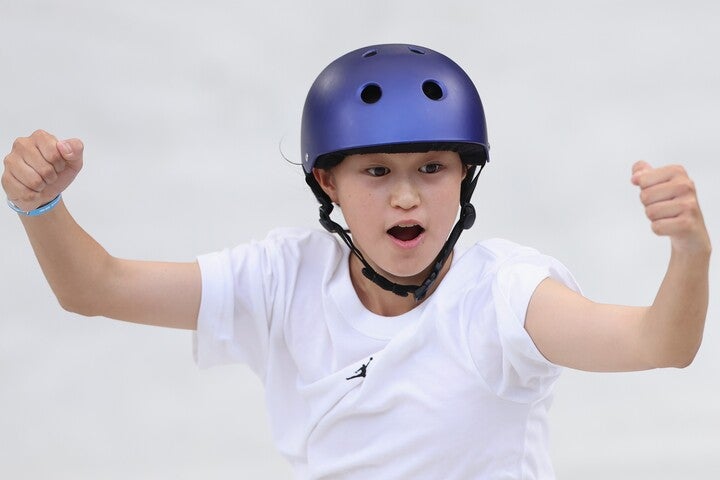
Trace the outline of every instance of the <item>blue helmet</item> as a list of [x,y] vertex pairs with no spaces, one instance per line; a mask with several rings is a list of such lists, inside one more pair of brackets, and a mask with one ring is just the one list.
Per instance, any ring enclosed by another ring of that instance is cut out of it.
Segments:
[[488,160],[488,146],[484,110],[476,88],[466,73],[454,62],[444,55],[424,47],[400,44],[387,44],[371,46],[355,50],[340,57],[322,71],[309,90],[302,115],[301,144],[302,163],[305,172],[310,173],[319,159],[330,154],[375,151],[393,152],[456,149],[466,163],[482,165]]
[[[401,296],[412,294],[418,301],[424,297],[437,277],[463,230],[471,227],[475,218],[475,211],[470,200],[476,184],[475,165],[481,169],[489,159],[484,110],[476,88],[466,73],[449,58],[428,48],[401,44],[388,44],[365,47],[345,54],[326,67],[311,86],[305,102],[302,118],[301,137],[302,164],[307,182],[320,204],[320,224],[329,231],[338,234],[364,265],[363,274],[380,287]],[[390,153],[431,151],[432,150],[452,150],[458,152],[463,162],[471,165],[461,187],[459,219],[431,266],[430,273],[422,285],[404,285],[394,283],[376,272],[353,243],[349,232],[330,218],[333,203],[316,181],[312,173],[313,168],[330,168],[349,154],[376,152]]]

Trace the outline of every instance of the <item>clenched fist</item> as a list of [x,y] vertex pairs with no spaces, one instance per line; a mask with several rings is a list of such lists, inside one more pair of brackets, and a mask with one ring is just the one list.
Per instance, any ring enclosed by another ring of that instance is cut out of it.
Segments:
[[640,198],[645,208],[645,212],[652,225],[652,229],[656,234],[670,237],[673,247],[677,250],[688,253],[709,252],[711,247],[709,237],[698,202],[694,183],[690,178],[683,167],[676,165],[654,168],[643,160],[633,164],[631,182],[640,187]]
[[25,211],[32,210],[51,201],[71,183],[82,168],[83,160],[83,144],[78,138],[60,141],[52,135],[40,129],[28,137],[22,137],[15,140],[11,151],[4,159],[4,171],[2,175],[2,186],[11,202]]

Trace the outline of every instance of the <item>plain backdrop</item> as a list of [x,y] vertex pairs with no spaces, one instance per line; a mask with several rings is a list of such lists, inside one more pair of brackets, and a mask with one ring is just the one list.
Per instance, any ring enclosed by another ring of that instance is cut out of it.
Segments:
[[[486,106],[492,161],[482,174],[475,196],[480,219],[461,238],[461,247],[487,237],[505,237],[557,257],[573,272],[587,296],[597,301],[641,305],[651,303],[669,259],[669,241],[652,234],[629,176],[632,163],[642,158],[656,165],[682,162],[695,180],[711,237],[720,239],[720,149],[718,142],[720,102],[720,3],[708,1],[550,1],[546,2],[432,1],[182,1],[0,0],[0,153],[9,153],[13,140],[42,127],[60,137],[80,137],[86,144],[85,168],[63,197],[77,221],[114,255],[140,259],[190,261],[197,255],[262,237],[275,226],[317,226],[316,202],[303,182],[299,161],[299,120],[305,93],[321,68],[345,52],[374,43],[407,42],[440,50],[461,64],[474,80]],[[64,313],[48,288],[14,212],[0,212],[0,477],[18,479],[170,479],[291,478],[290,470],[271,445],[260,382],[242,365],[199,370],[192,359],[192,334]],[[703,346],[691,367],[614,375],[566,371],[558,384],[551,417],[552,453],[559,479],[720,478],[720,330],[717,319],[717,254],[711,265],[711,303]]]

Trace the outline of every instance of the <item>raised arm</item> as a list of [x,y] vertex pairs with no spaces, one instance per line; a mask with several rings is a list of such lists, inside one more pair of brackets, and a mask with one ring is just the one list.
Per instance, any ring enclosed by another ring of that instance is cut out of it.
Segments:
[[[39,216],[19,215],[41,267],[62,308],[88,316],[102,316],[139,323],[178,328],[195,329],[200,301],[201,283],[199,268],[196,262],[180,263],[132,261],[113,257],[75,222],[61,200],[53,209]],[[83,166],[83,143],[76,139],[61,141],[44,131],[36,131],[29,137],[16,139],[10,154],[5,157],[2,185],[10,201],[23,211],[30,211],[53,200],[72,182]]]
[[711,244],[698,203],[694,185],[683,168],[679,166],[653,168],[645,162],[638,162],[633,166],[632,183],[640,187],[640,197],[654,232],[659,235],[671,237],[671,255],[667,271],[653,304],[648,307],[632,307],[594,303],[550,279],[543,281],[535,291],[528,307],[525,326],[535,343],[546,358],[557,364],[584,370],[599,371],[628,371],[664,367],[684,367],[692,362],[701,343],[708,304],[708,275]]

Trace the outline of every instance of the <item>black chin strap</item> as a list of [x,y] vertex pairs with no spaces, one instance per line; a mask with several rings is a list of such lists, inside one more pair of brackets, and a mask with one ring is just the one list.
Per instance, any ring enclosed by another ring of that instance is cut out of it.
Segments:
[[433,262],[433,266],[428,276],[421,285],[403,285],[392,282],[374,270],[355,246],[350,236],[350,232],[331,219],[330,215],[334,207],[330,199],[318,184],[311,173],[306,175],[306,182],[310,187],[320,203],[319,214],[319,222],[329,232],[338,234],[351,251],[361,262],[364,266],[362,272],[364,276],[381,288],[400,296],[405,297],[411,292],[416,301],[422,300],[436,279],[450,255],[462,231],[471,228],[476,218],[475,208],[470,202],[473,193],[479,176],[485,164],[479,166],[476,176],[474,166],[468,170],[466,180],[462,182],[460,198],[461,208],[459,218],[448,238]]

